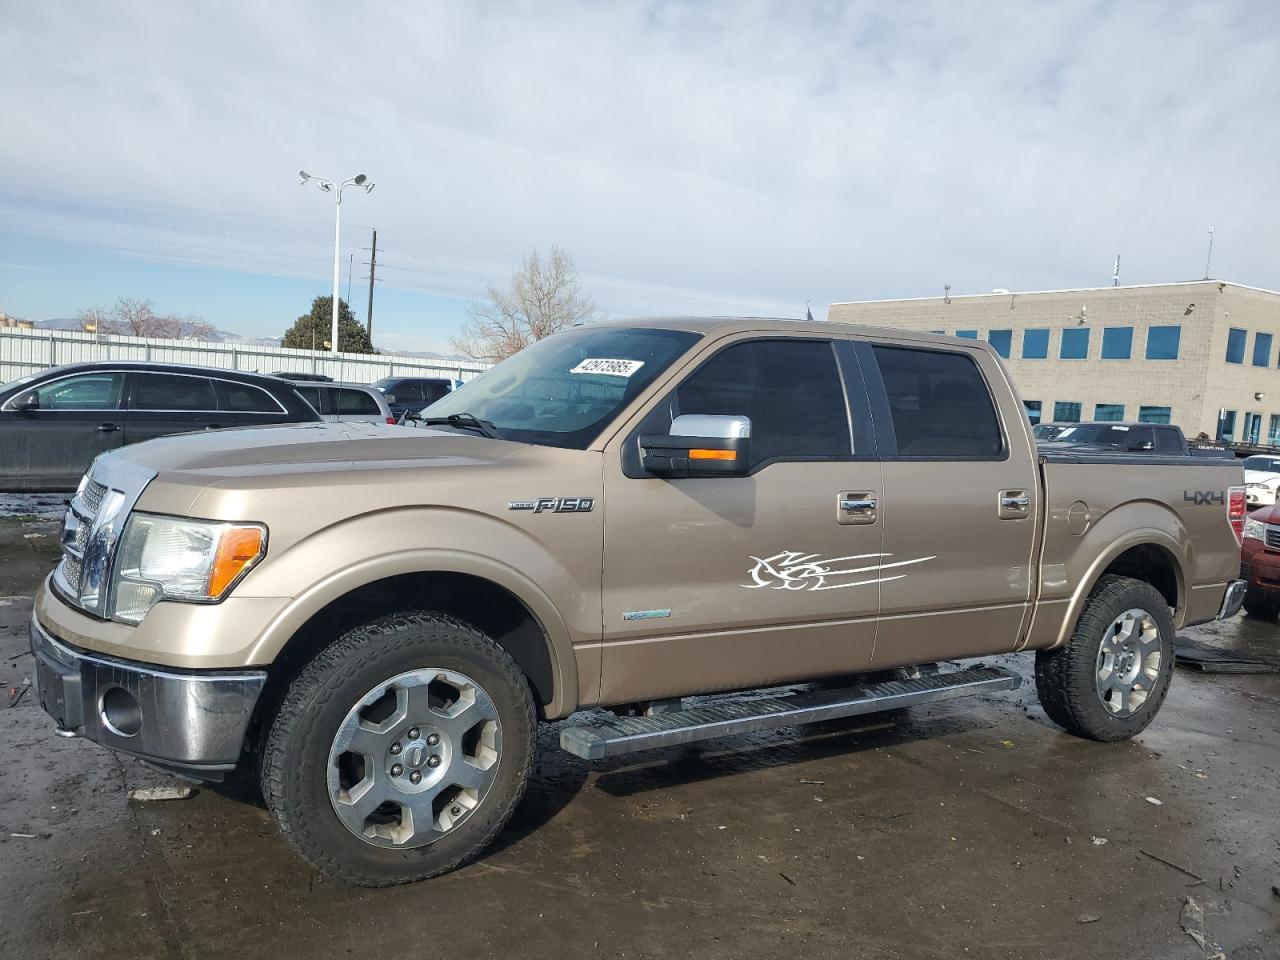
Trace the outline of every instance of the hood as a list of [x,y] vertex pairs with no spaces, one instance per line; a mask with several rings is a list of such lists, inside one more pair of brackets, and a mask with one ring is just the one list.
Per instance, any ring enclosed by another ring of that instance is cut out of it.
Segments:
[[123,448],[110,454],[155,470],[162,475],[197,475],[208,481],[289,474],[371,470],[400,467],[469,466],[500,461],[523,449],[525,445],[446,429],[415,429],[378,423],[344,422],[232,429],[174,435]]
[[1280,480],[1280,473],[1258,470],[1244,470],[1244,479],[1246,484],[1270,484],[1275,481]]

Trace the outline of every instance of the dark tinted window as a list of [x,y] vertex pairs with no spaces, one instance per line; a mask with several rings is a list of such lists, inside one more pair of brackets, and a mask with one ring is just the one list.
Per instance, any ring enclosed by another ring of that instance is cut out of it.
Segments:
[[850,456],[851,452],[850,427],[843,391],[832,345],[825,341],[771,340],[745,342],[726,348],[704,364],[676,390],[671,415],[700,414],[750,417],[752,466],[782,457],[812,459]]
[[888,396],[899,456],[949,458],[996,458],[1003,450],[1002,436],[989,390],[976,364],[964,354],[883,346],[875,346],[874,350]]
[[1044,328],[1031,328],[1025,330],[1023,336],[1023,346],[1022,355],[1024,359],[1047,359],[1050,331]]
[[988,331],[988,341],[1001,357],[1006,358],[1010,358],[1013,331],[1010,329],[993,329]]
[[120,408],[123,374],[103,372],[85,374],[63,378],[34,388],[39,397],[39,410],[111,410]]
[[430,403],[442,398],[451,392],[449,383],[439,381],[426,381],[423,386],[424,401]]
[[1146,358],[1150,360],[1178,360],[1181,327],[1177,325],[1152,326],[1148,329],[1146,353]]
[[1133,327],[1105,327],[1103,333],[1101,355],[1102,359],[1130,359],[1132,347]]
[[222,409],[237,412],[280,413],[280,406],[268,392],[255,386],[227,381],[219,381],[218,386],[222,396]]
[[1061,336],[1060,359],[1084,359],[1088,357],[1090,331],[1086,329],[1075,328],[1073,329],[1064,329]]
[[1255,334],[1254,348],[1252,362],[1254,366],[1266,367],[1270,366],[1273,338],[1271,334],[1259,332]]
[[1244,329],[1236,328],[1229,328],[1226,361],[1232,363],[1243,363],[1247,334]]
[[217,409],[212,382],[206,377],[152,373],[134,373],[135,383],[130,409],[138,410],[173,411],[211,411]]
[[341,415],[380,415],[381,411],[376,401],[365,392],[351,389],[341,389],[337,391],[337,413]]
[[1078,402],[1064,401],[1056,401],[1054,407],[1054,420],[1060,422],[1080,422],[1082,414],[1082,404]]
[[1183,446],[1177,430],[1171,429],[1164,429],[1156,428],[1156,453],[1183,453]]
[[328,398],[329,391],[315,386],[305,386],[300,384],[295,386],[296,390],[317,413],[324,414],[329,413],[328,406],[325,402]]
[[1139,421],[1146,422],[1166,424],[1170,422],[1171,418],[1171,408],[1166,406],[1149,406],[1145,405],[1139,407]]

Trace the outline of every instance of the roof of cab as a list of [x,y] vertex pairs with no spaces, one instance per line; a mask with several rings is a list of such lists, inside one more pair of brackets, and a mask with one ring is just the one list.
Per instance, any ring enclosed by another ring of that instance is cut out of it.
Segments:
[[769,317],[674,316],[660,316],[605,320],[591,326],[616,326],[682,330],[704,335],[730,333],[735,331],[805,333],[819,335],[855,332],[860,334],[949,344],[990,349],[984,341],[923,332],[858,324],[842,321],[815,321]]

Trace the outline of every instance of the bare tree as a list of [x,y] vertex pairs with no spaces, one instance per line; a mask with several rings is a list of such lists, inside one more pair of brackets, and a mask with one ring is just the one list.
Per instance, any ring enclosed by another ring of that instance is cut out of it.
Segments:
[[119,298],[111,308],[93,307],[81,311],[77,316],[83,329],[109,334],[186,339],[207,339],[214,331],[214,327],[197,316],[161,315],[155,312],[153,302],[136,298]]
[[450,341],[455,350],[475,359],[496,362],[514,354],[530,344],[574,325],[589,322],[597,318],[596,305],[590,297],[582,293],[577,272],[572,260],[563,250],[553,246],[546,261],[535,251],[526,256],[520,269],[513,275],[509,289],[504,292],[490,286],[487,291],[489,302],[473,306],[459,334]]

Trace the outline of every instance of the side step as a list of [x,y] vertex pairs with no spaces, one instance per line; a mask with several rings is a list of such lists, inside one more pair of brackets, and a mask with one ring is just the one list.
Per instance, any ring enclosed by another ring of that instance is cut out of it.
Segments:
[[636,717],[616,717],[595,725],[567,727],[561,731],[561,748],[588,761],[649,749],[679,745],[743,733],[841,718],[982,693],[1015,689],[1021,684],[1021,677],[1003,669],[981,665],[958,671],[928,675],[913,679],[872,682],[840,689],[829,689],[747,700],[727,699],[681,710]]

